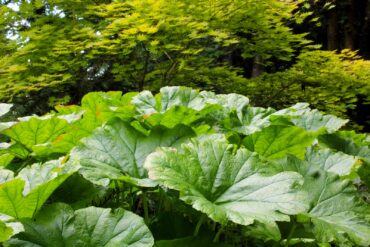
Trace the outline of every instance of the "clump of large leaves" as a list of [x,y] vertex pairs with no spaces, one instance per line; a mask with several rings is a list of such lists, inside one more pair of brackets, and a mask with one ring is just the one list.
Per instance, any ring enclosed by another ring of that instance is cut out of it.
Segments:
[[[98,92],[87,94],[82,100],[81,106],[60,106],[56,107],[57,112],[40,117],[36,116],[20,118],[18,122],[2,123],[0,131],[11,140],[9,148],[0,148],[0,165],[6,166],[12,158],[16,157],[25,160],[31,157],[44,160],[50,157],[55,158],[69,152],[81,139],[90,135],[95,128],[99,127],[113,117],[117,117],[135,123],[135,127],[147,132],[154,126],[161,125],[172,129],[179,124],[190,126],[197,132],[199,127],[209,125],[213,127],[214,131],[226,133],[235,132],[239,135],[249,135],[262,130],[271,125],[296,125],[309,131],[326,130],[329,134],[335,131],[346,123],[346,121],[329,115],[324,115],[314,110],[309,109],[307,104],[298,104],[292,107],[277,112],[270,108],[265,109],[250,106],[248,98],[238,94],[220,95],[205,91],[200,91],[184,87],[165,87],[155,97],[149,90],[139,93],[130,93],[123,95],[119,92],[110,92],[106,93]],[[10,110],[11,105],[2,104],[3,114]]]
[[[165,87],[156,95],[146,91],[140,93],[102,92],[90,93],[83,98],[81,106],[58,106],[55,112],[42,116],[19,118],[16,122],[0,123],[0,132],[4,142],[0,144],[0,166],[7,169],[0,169],[0,214],[6,215],[0,219],[0,228],[4,233],[0,235],[2,241],[10,238],[11,245],[51,245],[40,232],[47,232],[53,236],[62,236],[60,243],[85,246],[78,239],[91,238],[94,245],[101,245],[100,239],[116,245],[109,232],[96,233],[99,239],[84,230],[73,220],[88,214],[94,216],[104,213],[111,220],[121,213],[95,208],[80,209],[74,212],[69,206],[79,208],[100,203],[102,207],[120,206],[144,212],[147,224],[151,224],[147,215],[168,207],[161,200],[165,198],[181,202],[172,190],[178,191],[184,207],[178,207],[180,214],[200,215],[199,211],[208,216],[210,220],[221,223],[226,233],[229,227],[243,225],[241,239],[250,238],[285,244],[333,243],[342,246],[367,246],[369,242],[370,216],[369,207],[360,197],[367,197],[365,183],[369,184],[370,140],[368,135],[339,130],[347,121],[309,108],[307,104],[300,103],[280,111],[251,106],[245,96],[235,94],[223,95],[181,87]],[[203,238],[182,236],[183,239],[159,241],[160,245],[197,241]],[[71,205],[46,206],[43,211],[42,206],[52,201],[66,202]],[[0,104],[0,117],[11,109],[11,105]],[[85,228],[102,226],[88,220],[87,215],[84,219]],[[65,230],[62,234],[56,223],[66,219]],[[134,242],[140,247],[153,242],[144,236],[146,243]],[[63,197],[70,188],[74,190],[69,199]],[[158,184],[171,190],[155,189]],[[292,226],[290,234],[283,226]],[[26,232],[17,234],[23,225]],[[119,243],[125,243],[125,238],[120,238]],[[209,135],[216,132],[224,135]],[[74,235],[66,229],[73,229]]]

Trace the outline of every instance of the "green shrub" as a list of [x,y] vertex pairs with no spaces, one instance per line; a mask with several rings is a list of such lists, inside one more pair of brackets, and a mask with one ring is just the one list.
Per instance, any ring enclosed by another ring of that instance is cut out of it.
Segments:
[[[0,5],[0,15],[4,17],[0,24],[0,29],[5,29],[0,34],[0,101],[32,100],[42,98],[41,102],[47,102],[49,97],[58,97],[62,94],[69,93],[76,103],[85,93],[96,90],[135,90],[150,89],[157,90],[163,86],[183,84],[197,72],[196,83],[201,85],[208,84],[215,79],[214,72],[224,71],[222,78],[226,77],[239,68],[232,68],[230,61],[231,54],[236,51],[244,58],[252,58],[258,54],[268,61],[272,59],[290,60],[295,50],[307,43],[302,34],[294,34],[291,29],[284,24],[287,20],[294,21],[296,17],[292,12],[298,4],[273,0],[264,1],[224,0],[204,1],[192,0],[180,1],[154,0],[112,1],[69,1],[18,1],[12,4],[19,7],[18,11],[6,5]],[[25,25],[17,25],[21,21]],[[9,40],[9,33],[13,34]]]
[[[264,74],[238,86],[228,88],[228,87],[223,88],[227,91],[233,91],[248,95],[253,103],[260,106],[272,106],[278,108],[286,107],[293,102],[308,102],[314,107],[325,112],[346,118],[349,118],[351,112],[355,113],[359,104],[370,105],[370,62],[362,59],[357,56],[355,52],[344,50],[339,54],[333,51],[317,51],[307,51],[298,56],[297,61],[290,69],[280,72],[268,74]],[[354,121],[351,124],[360,129],[362,128]],[[361,116],[366,118],[365,120],[370,121],[369,117]]]

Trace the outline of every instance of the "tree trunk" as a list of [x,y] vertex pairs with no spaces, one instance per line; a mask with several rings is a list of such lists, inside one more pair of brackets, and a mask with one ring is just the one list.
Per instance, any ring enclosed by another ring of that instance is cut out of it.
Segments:
[[339,42],[338,27],[338,18],[337,7],[335,7],[328,11],[328,17],[327,36],[327,49],[330,50],[335,50],[339,49],[339,45],[340,41]]
[[263,59],[260,55],[256,55],[253,62],[252,74],[251,77],[253,78],[258,76],[262,74],[264,71]]
[[363,25],[361,30],[360,41],[360,50],[363,56],[370,59],[370,48],[368,44],[370,43],[370,0],[367,0],[366,7],[366,13],[365,13]]
[[348,3],[348,18],[347,22],[344,27],[344,48],[352,50],[356,49],[355,48],[355,34],[356,36],[355,29],[355,3],[356,5],[355,0],[349,0]]

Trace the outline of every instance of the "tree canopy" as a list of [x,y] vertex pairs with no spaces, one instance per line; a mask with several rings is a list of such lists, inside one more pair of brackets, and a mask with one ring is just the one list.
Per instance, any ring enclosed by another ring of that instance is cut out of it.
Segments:
[[[339,3],[335,1],[287,0],[219,0],[205,1],[185,0],[181,1],[171,0],[81,0],[77,1],[61,0],[2,0],[0,9],[0,101],[18,103],[25,113],[34,112],[43,113],[55,104],[78,103],[84,94],[91,91],[119,90],[124,91],[149,89],[156,91],[162,86],[182,85],[211,90],[222,93],[231,92],[242,93],[249,96],[256,105],[263,106],[285,107],[299,101],[308,102],[320,110],[352,119],[354,127],[360,129],[370,124],[368,117],[370,65],[354,52],[361,37],[353,31],[360,22],[366,26],[366,11],[359,13],[363,20],[357,20],[351,11],[333,23],[333,13],[338,15],[344,11],[342,6],[359,7],[360,3],[355,4],[350,0]],[[321,51],[319,47],[338,50],[333,52]],[[353,30],[340,38],[341,33],[348,29]],[[343,47],[353,50],[338,53]],[[361,2],[364,11],[370,7]]]
[[33,0],[31,1],[8,1],[0,6],[0,12],[3,17],[1,24],[0,79],[1,101],[8,100],[21,95],[44,91],[51,95],[56,92],[65,91],[77,91],[78,98],[88,91],[114,88],[137,89],[157,89],[164,85],[187,84],[210,87],[214,84],[243,79],[237,72],[242,68],[232,65],[230,58],[235,52],[245,59],[260,56],[267,62],[274,59],[287,61],[291,59],[297,48],[307,43],[303,34],[294,34],[290,28],[285,25],[286,22],[296,21],[297,17],[291,14],[298,4],[291,1],[259,1],[255,0],[241,1],[220,0],[212,1],[200,1],[188,0],[184,1],[146,0],[120,1],[63,1],[47,1]]

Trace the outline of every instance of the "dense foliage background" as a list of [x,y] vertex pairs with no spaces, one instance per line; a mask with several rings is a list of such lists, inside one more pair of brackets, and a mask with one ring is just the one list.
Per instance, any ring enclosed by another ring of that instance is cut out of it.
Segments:
[[44,113],[56,104],[78,103],[84,94],[91,91],[119,90],[124,91],[148,89],[156,91],[165,85],[186,85],[215,91],[220,93],[235,92],[248,95],[255,105],[282,108],[296,102],[307,102],[321,110],[351,119],[351,128],[369,130],[370,63],[359,56],[369,58],[369,50],[370,4],[365,0],[328,1],[302,0],[292,1],[260,0],[185,0],[181,1],[169,0],[92,1],[88,0],[71,1],[67,0],[1,0],[0,9],[0,101],[17,103],[16,111],[21,114]]

